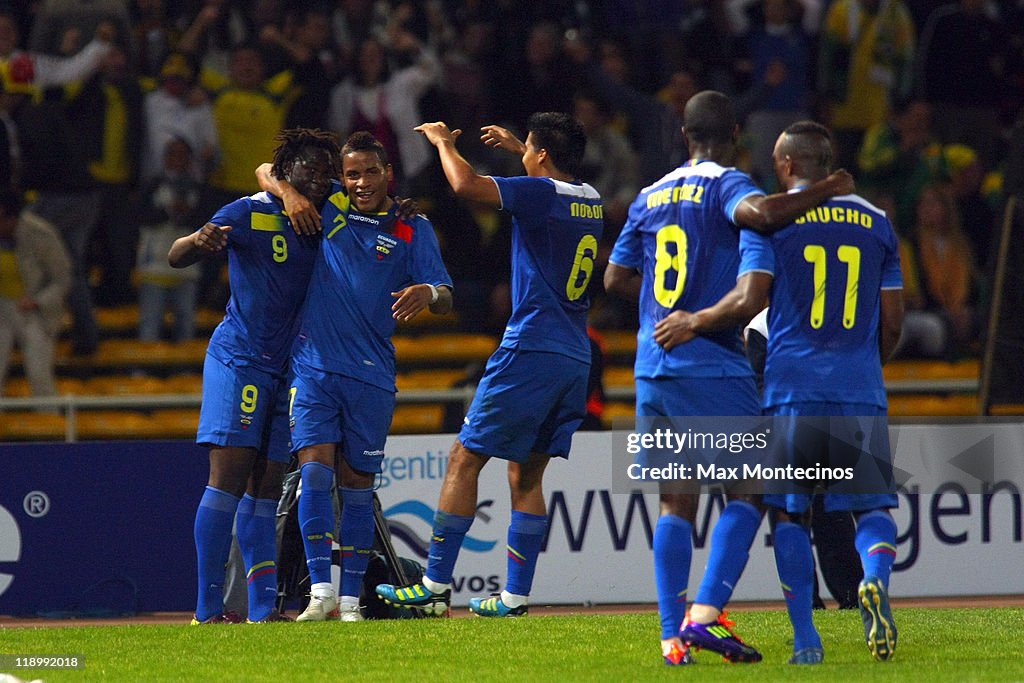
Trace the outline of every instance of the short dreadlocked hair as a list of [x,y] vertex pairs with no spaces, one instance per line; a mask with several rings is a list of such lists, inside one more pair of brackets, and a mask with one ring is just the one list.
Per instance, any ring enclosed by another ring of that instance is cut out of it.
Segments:
[[317,129],[299,128],[281,130],[274,139],[278,144],[274,151],[271,171],[275,178],[284,179],[287,169],[293,165],[304,149],[311,148],[323,151],[327,156],[335,177],[340,177],[342,168],[341,159],[341,153],[335,134],[330,132]]

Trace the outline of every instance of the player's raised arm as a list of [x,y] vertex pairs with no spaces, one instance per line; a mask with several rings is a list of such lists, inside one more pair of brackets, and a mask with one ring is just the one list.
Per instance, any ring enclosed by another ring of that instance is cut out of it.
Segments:
[[227,233],[231,230],[231,226],[218,226],[212,223],[208,223],[194,233],[178,238],[172,245],[168,255],[168,263],[175,268],[184,268],[194,264],[204,257],[220,252],[227,246]]
[[502,149],[514,154],[521,156],[526,152],[526,145],[508,130],[500,126],[494,125],[488,125],[481,128],[482,133],[481,140],[487,145],[498,149]]
[[296,234],[305,235],[314,235],[322,231],[321,218],[315,206],[293,186],[286,180],[273,175],[271,163],[264,163],[259,166],[255,172],[260,188],[280,198]]
[[455,194],[462,198],[483,202],[497,207],[501,207],[501,198],[496,184],[490,177],[479,175],[475,170],[456,149],[455,142],[462,130],[451,131],[444,122],[422,123],[414,129],[424,135],[438,150],[444,172]]
[[742,200],[735,210],[734,219],[737,225],[751,229],[762,234],[770,234],[791,223],[805,213],[831,197],[853,193],[855,189],[853,178],[847,171],[841,169],[799,191],[788,193],[778,193],[770,195],[755,195]]
[[771,275],[761,272],[747,272],[742,275],[733,289],[712,306],[693,313],[677,310],[670,313],[655,325],[654,340],[667,351],[698,336],[745,325],[766,306],[773,279]]

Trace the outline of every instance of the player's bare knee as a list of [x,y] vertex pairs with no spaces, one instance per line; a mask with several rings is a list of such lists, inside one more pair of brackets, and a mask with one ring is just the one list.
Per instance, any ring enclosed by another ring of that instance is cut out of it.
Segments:
[[698,501],[698,496],[694,494],[670,492],[663,491],[660,495],[659,502],[660,514],[677,516],[692,522],[695,520]]
[[256,456],[255,449],[234,447],[215,447],[210,449],[210,473],[207,485],[240,498],[245,493]]
[[287,469],[287,463],[270,460],[268,460],[258,484],[256,496],[261,499],[278,499],[281,497],[283,477]]
[[374,485],[375,474],[358,470],[352,467],[345,458],[339,458],[338,475],[339,485],[344,488],[359,489],[371,488]]
[[446,474],[446,479],[460,479],[464,477],[477,477],[489,458],[475,453],[464,446],[457,439],[450,452]]
[[317,444],[302,448],[298,453],[298,462],[300,467],[311,462],[315,462],[326,466],[332,469],[335,468],[335,444]]

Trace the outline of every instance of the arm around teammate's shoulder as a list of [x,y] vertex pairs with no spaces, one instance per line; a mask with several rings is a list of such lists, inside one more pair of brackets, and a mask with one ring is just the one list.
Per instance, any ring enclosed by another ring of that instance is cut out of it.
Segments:
[[748,228],[763,234],[770,234],[788,225],[812,208],[833,197],[852,193],[855,189],[853,178],[847,171],[841,169],[797,192],[762,195],[753,195],[744,199],[738,204],[734,214],[734,222],[741,227]]

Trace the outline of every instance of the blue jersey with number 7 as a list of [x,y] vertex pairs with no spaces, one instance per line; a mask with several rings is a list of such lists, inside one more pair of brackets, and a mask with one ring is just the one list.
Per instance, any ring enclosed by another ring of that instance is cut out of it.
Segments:
[[501,207],[513,215],[512,248],[512,312],[504,333],[501,345],[507,348],[558,353],[590,363],[591,353],[586,328],[589,303],[587,288],[592,276],[603,225],[603,206],[599,193],[588,184],[561,181],[545,177],[493,177],[500,193]]
[[640,321],[635,376],[641,378],[674,377],[733,377],[752,376],[752,371],[743,353],[739,329],[733,329],[698,337],[667,352],[653,340],[655,325],[675,310],[694,312],[713,305],[734,287],[749,231],[739,229],[734,223],[735,209],[745,197],[764,194],[745,173],[710,161],[700,161],[679,167],[642,191],[630,207],[628,220],[617,240],[610,258],[615,265],[639,270],[643,277],[640,298]]

